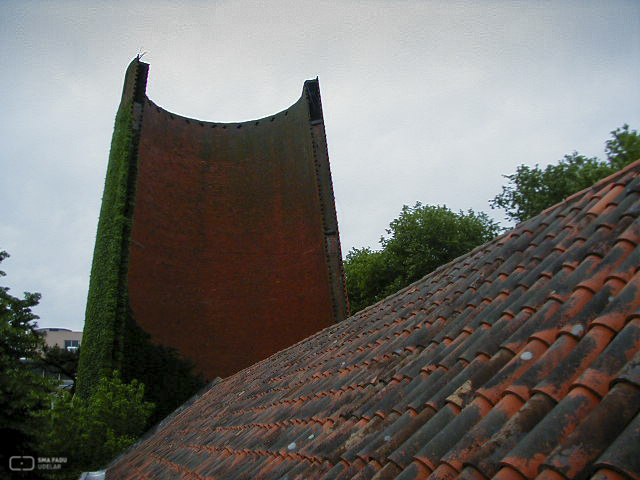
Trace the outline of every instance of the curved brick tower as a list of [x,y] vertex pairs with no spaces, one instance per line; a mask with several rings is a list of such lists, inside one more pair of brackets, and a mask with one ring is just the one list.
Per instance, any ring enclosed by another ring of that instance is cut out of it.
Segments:
[[[271,117],[239,123],[209,123],[175,115],[155,105],[145,94],[148,65],[135,59],[128,68],[113,138],[92,269],[78,388],[81,394],[88,394],[102,371],[118,367],[127,378],[140,378],[158,389],[162,371],[170,372],[173,364],[192,363],[205,380],[231,374],[266,357],[347,316],[347,305],[336,216],[318,81],[305,81],[301,98],[289,108]],[[173,372],[172,377],[190,377],[179,369]]]

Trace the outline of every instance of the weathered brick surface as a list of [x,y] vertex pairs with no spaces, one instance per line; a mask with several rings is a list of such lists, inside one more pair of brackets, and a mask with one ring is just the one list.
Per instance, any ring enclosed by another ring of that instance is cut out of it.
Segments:
[[311,140],[308,104],[304,96],[286,111],[259,121],[230,124],[203,123],[173,115],[146,100],[138,151],[138,163],[128,275],[129,300],[134,319],[158,343],[172,347],[195,363],[198,369],[209,378],[229,375],[333,323],[332,304],[324,239],[323,222]]

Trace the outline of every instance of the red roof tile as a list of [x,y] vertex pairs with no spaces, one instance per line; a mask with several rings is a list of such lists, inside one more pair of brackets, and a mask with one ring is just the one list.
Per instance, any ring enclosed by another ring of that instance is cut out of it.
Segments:
[[491,242],[443,266],[412,285],[357,314],[219,382],[137,446],[115,461],[107,471],[107,478],[308,479],[532,479],[557,480],[590,477],[597,479],[640,479],[640,185],[640,161],[546,211]]

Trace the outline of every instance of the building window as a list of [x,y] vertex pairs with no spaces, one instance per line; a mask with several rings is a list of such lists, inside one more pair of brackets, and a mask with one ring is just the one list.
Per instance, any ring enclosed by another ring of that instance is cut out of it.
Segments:
[[64,348],[68,350],[76,350],[78,349],[80,345],[79,340],[65,340],[64,343]]

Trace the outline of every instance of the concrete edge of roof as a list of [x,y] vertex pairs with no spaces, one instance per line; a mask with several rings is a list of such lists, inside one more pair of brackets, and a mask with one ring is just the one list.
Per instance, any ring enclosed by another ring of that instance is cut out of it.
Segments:
[[105,479],[106,471],[104,470],[99,470],[101,471],[87,472],[83,472],[79,478],[79,480],[103,480]]

